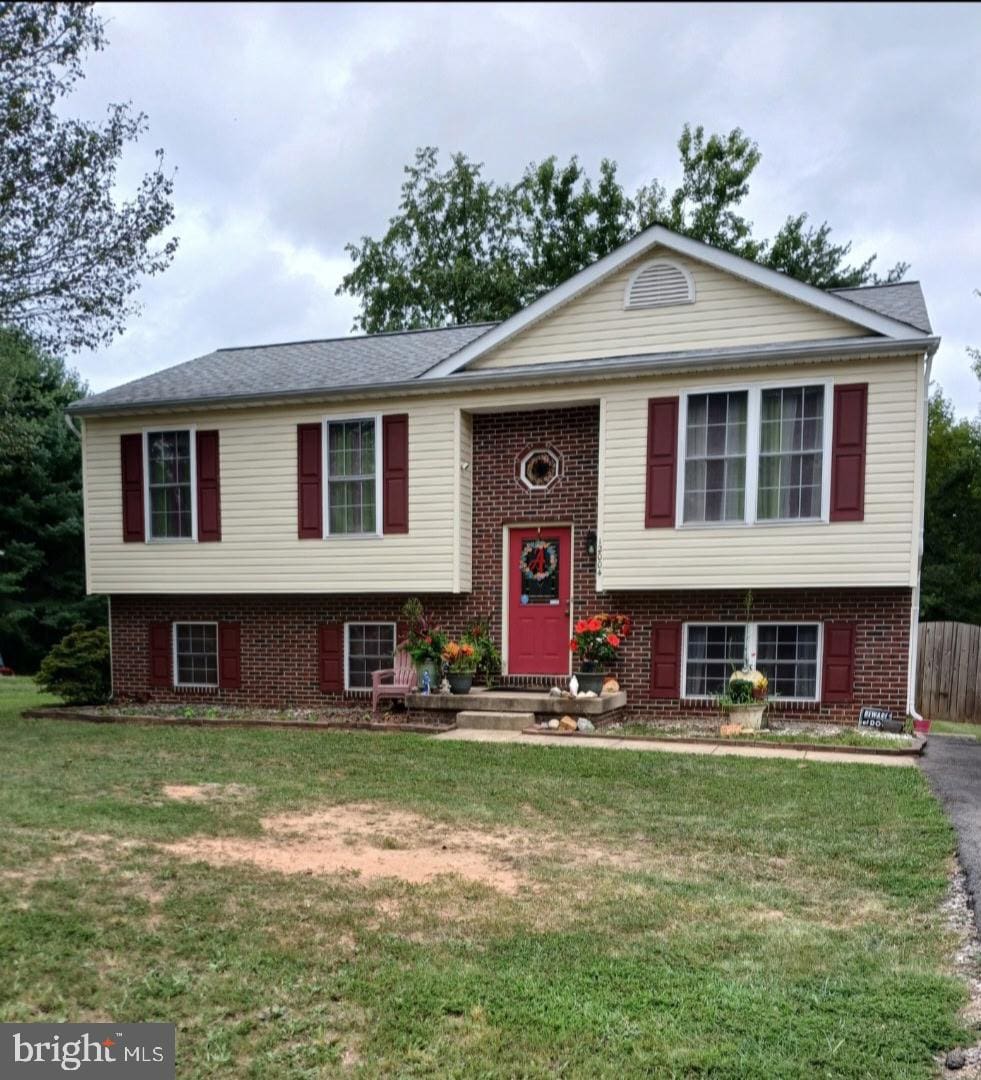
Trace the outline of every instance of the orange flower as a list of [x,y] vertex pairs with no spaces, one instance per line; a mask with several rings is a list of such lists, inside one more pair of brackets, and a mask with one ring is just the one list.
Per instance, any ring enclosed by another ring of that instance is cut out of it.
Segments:
[[602,628],[602,624],[599,618],[594,617],[587,621],[586,629],[591,632],[599,632]]
[[609,633],[606,637],[606,641],[611,647],[616,648],[620,645],[621,639],[616,633]]
[[587,622],[584,620],[578,620],[575,625],[574,629],[577,634],[584,632],[587,628]]

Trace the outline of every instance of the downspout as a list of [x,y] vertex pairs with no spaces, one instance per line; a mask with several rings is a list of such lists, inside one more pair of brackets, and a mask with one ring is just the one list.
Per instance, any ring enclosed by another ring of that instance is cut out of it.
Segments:
[[932,364],[934,350],[929,350],[924,357],[924,405],[921,434],[923,451],[920,472],[920,492],[918,509],[919,525],[916,581],[912,591],[910,626],[908,677],[907,694],[907,712],[915,720],[923,720],[916,708],[916,671],[918,659],[918,633],[920,590],[920,580],[924,547],[926,471],[928,443],[929,395]]
[[69,429],[80,442],[82,437],[81,431],[76,426],[73,418],[70,413],[64,413],[64,419],[66,424]]

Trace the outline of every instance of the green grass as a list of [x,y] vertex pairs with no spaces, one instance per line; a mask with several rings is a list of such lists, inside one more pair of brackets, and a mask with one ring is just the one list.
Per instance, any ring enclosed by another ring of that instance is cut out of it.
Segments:
[[[0,800],[0,1020],[162,1020],[178,1024],[178,1075],[183,1078],[420,1077],[930,1077],[935,1054],[968,1038],[956,1015],[966,992],[947,967],[953,942],[939,913],[954,849],[951,830],[916,769],[444,742],[413,736],[97,725],[19,719],[18,712],[37,700],[23,682],[0,682],[3,777]],[[354,802],[403,808],[428,817],[436,842],[456,825],[522,834],[532,842],[512,857],[528,886],[510,896],[482,884],[447,877],[424,885],[338,876],[284,876],[243,865],[218,868],[169,855],[159,844],[191,836],[258,836],[262,816]],[[237,797],[188,804],[163,797],[165,784],[240,784]],[[609,852],[616,862],[568,856],[584,850]]]
[[930,734],[966,736],[981,740],[981,724],[972,724],[935,720],[931,722]]
[[[726,741],[742,741],[793,744],[819,744],[823,745],[883,749],[901,749],[913,744],[908,740],[890,739],[856,730],[847,730],[831,734],[819,732],[784,732],[764,729],[759,731],[745,731],[739,735],[726,737]],[[670,731],[656,728],[642,722],[623,723],[609,734],[670,738],[687,741],[703,738],[719,739],[719,732],[715,729],[698,732]]]

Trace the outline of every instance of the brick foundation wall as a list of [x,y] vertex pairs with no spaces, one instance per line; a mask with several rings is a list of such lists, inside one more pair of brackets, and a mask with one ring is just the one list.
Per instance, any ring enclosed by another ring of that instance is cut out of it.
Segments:
[[[331,704],[364,705],[366,694],[325,695],[318,690],[317,626],[323,622],[395,620],[405,595],[375,597],[319,596],[116,596],[112,598],[113,679],[115,695],[171,702],[197,701],[279,708],[316,708]],[[906,589],[766,591],[754,595],[753,618],[757,621],[847,621],[856,623],[855,694],[853,703],[836,705],[813,703],[771,705],[770,717],[854,724],[860,704],[885,706],[901,716],[905,713],[911,593]],[[717,717],[717,710],[711,702],[649,699],[651,625],[663,621],[739,621],[743,616],[743,592],[673,592],[614,594],[603,598],[605,608],[629,613],[635,624],[616,673],[628,695],[628,710],[633,717],[667,721]],[[224,620],[241,623],[242,685],[240,690],[152,688],[148,685],[148,636],[151,622]],[[458,633],[470,615],[467,597],[422,596],[425,606],[435,609],[452,633]],[[517,685],[528,685],[533,680],[511,680]]]
[[[574,618],[604,610],[631,615],[636,629],[625,645],[617,674],[627,693],[632,716],[666,720],[718,716],[712,703],[652,700],[648,696],[651,625],[663,621],[743,621],[744,593],[740,590],[596,594],[593,560],[586,554],[586,532],[596,526],[598,435],[597,406],[498,414],[476,414],[473,419],[473,589],[468,595],[421,595],[424,605],[438,614],[449,633],[458,634],[474,616],[488,617],[497,643],[502,639],[502,533],[507,524],[541,522],[573,525],[572,609]],[[113,596],[112,601],[113,674],[115,694],[169,701],[200,701],[269,707],[318,707],[327,704],[363,704],[365,694],[325,695],[319,691],[317,671],[317,625],[323,622],[395,620],[408,594],[376,596]],[[905,588],[871,589],[773,590],[754,594],[754,621],[847,621],[856,623],[855,702],[833,706],[806,704],[770,708],[773,717],[843,722],[855,721],[859,704],[881,705],[905,713],[911,591]],[[242,627],[242,687],[239,691],[149,688],[147,638],[151,622],[197,619],[239,621]],[[561,457],[561,475],[547,492],[529,492],[517,479],[517,463],[528,448],[550,445]],[[551,685],[555,679],[513,678],[511,685]]]

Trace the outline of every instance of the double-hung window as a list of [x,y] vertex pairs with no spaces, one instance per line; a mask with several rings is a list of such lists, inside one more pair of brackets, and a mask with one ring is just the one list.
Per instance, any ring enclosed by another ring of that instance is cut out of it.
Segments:
[[830,451],[828,446],[830,390],[824,383],[784,387],[757,386],[739,390],[688,394],[684,397],[682,463],[679,487],[680,519],[685,524],[812,521],[827,519],[829,504]]
[[816,623],[790,624],[749,623],[745,624],[686,624],[684,641],[684,697],[709,698],[724,693],[732,673],[747,662],[763,673],[769,681],[768,694],[771,699],[815,701],[818,697],[820,625]]
[[349,623],[345,625],[346,689],[351,690],[370,689],[372,685],[372,673],[377,670],[391,668],[394,662],[396,627],[395,623]]
[[326,421],[326,490],[328,535],[374,535],[379,532],[380,510],[379,473],[379,455],[380,443],[377,417]]
[[216,623],[179,623],[174,623],[174,663],[175,685],[179,687],[218,687],[218,628]]
[[747,411],[747,391],[689,395],[687,402],[684,504],[684,522],[744,521],[745,513]]
[[763,389],[761,401],[759,465],[757,512],[758,520],[820,518],[822,513],[824,438],[824,387],[819,385],[793,388]]
[[195,535],[194,475],[195,470],[193,433],[190,429],[166,431],[148,431],[145,436],[148,535],[151,540],[193,539]]

